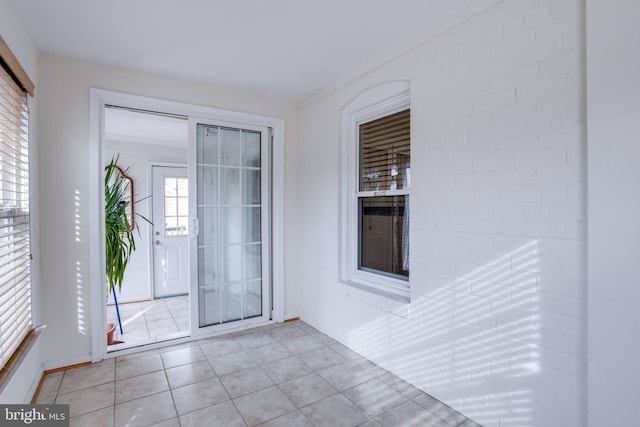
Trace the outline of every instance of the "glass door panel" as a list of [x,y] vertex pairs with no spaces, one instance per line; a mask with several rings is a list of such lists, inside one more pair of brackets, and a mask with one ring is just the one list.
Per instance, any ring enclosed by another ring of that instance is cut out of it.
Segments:
[[197,256],[197,285],[198,305],[197,322],[200,328],[259,318],[269,319],[268,259],[269,255],[266,251],[268,240],[262,232],[267,229],[268,221],[266,217],[268,202],[268,171],[264,169],[262,160],[266,147],[266,129],[249,129],[228,127],[211,124],[196,123],[196,164],[197,186],[195,190],[198,229],[196,242]]

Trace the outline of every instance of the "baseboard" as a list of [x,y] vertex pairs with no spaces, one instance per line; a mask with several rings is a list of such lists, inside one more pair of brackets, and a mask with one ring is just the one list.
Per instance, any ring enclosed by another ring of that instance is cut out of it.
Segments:
[[46,375],[44,370],[41,365],[38,375],[35,377],[34,382],[30,388],[29,395],[32,396],[30,403],[35,404]]
[[52,361],[48,361],[43,363],[43,370],[49,373],[56,370],[62,370],[67,369],[76,365],[91,363],[91,354],[86,354],[75,356],[70,358]]
[[299,314],[297,313],[289,313],[284,316],[284,323],[289,322],[297,320],[299,320]]

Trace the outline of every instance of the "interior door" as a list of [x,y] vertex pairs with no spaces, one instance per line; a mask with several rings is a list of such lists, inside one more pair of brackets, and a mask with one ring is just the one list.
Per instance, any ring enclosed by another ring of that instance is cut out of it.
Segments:
[[190,124],[190,190],[192,211],[195,215],[191,244],[191,274],[198,279],[192,281],[192,333],[202,333],[227,329],[270,320],[270,227],[269,216],[270,186],[268,128],[191,119]]
[[188,294],[189,290],[189,203],[187,167],[152,166],[153,204],[153,233],[154,297],[158,298]]

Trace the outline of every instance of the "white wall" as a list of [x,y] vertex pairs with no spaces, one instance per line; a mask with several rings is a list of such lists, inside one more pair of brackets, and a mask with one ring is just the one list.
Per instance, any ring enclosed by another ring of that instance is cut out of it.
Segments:
[[[191,82],[92,63],[84,62],[44,53],[40,58],[40,101],[39,133],[42,137],[41,154],[43,161],[41,165],[42,206],[46,206],[46,214],[42,219],[42,269],[46,277],[44,317],[48,327],[42,354],[48,368],[90,359],[90,298],[93,291],[104,292],[104,284],[87,283],[89,271],[88,213],[89,169],[89,89],[93,87],[176,101],[285,118],[286,125],[285,145],[286,144],[285,223],[294,223],[291,213],[295,204],[294,186],[296,147],[296,110],[294,105],[227,88]],[[292,272],[285,276],[285,314],[297,311],[297,297]],[[294,234],[287,229],[285,237],[285,257],[291,259],[296,250]]]
[[[131,142],[106,140],[105,158],[106,162],[118,155],[118,164],[124,168],[129,168],[129,176],[133,179],[136,199],[141,201],[135,203],[135,211],[141,215],[151,220],[152,204],[152,199],[147,197],[152,194],[150,175],[151,171],[150,161],[160,162],[183,163],[186,168],[187,158],[187,145],[188,141],[184,140],[185,148]],[[139,232],[136,232],[136,250],[132,255],[126,270],[121,293],[118,293],[118,303],[152,299],[152,284],[150,269],[153,262],[152,248],[150,244],[151,236],[150,226],[145,220],[137,219]],[[108,303],[114,303],[111,295]]]
[[640,311],[637,306],[640,299],[640,250],[640,186],[640,57],[638,49],[640,42],[640,3],[634,0],[611,2],[600,0],[588,0],[587,5],[587,80],[588,84],[589,222],[589,425],[593,427],[617,425],[637,425],[637,405],[640,398],[640,372],[638,368],[638,356],[640,352]]
[[[500,3],[342,86],[308,100],[299,106],[298,189],[300,246],[297,259],[302,319],[486,426],[584,426],[586,410],[586,284],[586,166],[584,66],[584,6],[581,0],[508,0]],[[341,111],[357,94],[383,81],[410,79],[412,101],[411,304],[396,303],[338,282],[341,127]]]
[[[8,0],[0,0],[0,34],[36,86],[35,97],[30,100],[30,178],[31,250],[34,258],[31,264],[32,312],[34,324],[39,325],[43,323],[41,306],[42,306],[40,274],[40,229],[39,222],[40,212],[38,176],[39,147],[36,123],[38,115],[39,86],[38,71],[38,51],[32,39],[22,21]],[[13,376],[0,389],[0,403],[20,403],[29,402],[42,373],[42,365],[41,350],[42,340],[38,339],[30,348]]]

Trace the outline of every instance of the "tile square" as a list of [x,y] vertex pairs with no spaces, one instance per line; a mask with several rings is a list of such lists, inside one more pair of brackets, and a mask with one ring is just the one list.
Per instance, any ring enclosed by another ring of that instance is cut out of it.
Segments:
[[236,337],[236,340],[245,350],[269,344],[276,342],[275,338],[266,333],[262,332],[255,333],[244,335]]
[[203,360],[206,358],[198,346],[191,346],[171,351],[163,352],[161,354],[162,361],[166,369]]
[[214,378],[216,376],[208,361],[201,361],[183,365],[165,370],[169,384],[172,389],[186,385]]
[[140,427],[145,427],[160,423],[160,422],[170,420],[177,416],[173,403],[172,397],[170,391],[167,391],[127,402],[115,406],[115,426]]
[[245,423],[232,402],[228,401],[211,406],[180,416],[180,423],[182,427],[197,427],[217,425],[227,427],[246,427]]
[[242,352],[214,358],[209,360],[213,368],[218,376],[222,376],[231,373],[248,368],[257,366],[253,359],[246,352],[242,351]]
[[361,408],[365,410],[369,415],[376,416],[399,405],[408,400],[407,398],[379,380],[374,378],[374,379],[350,389],[344,392],[345,396],[355,403]]
[[379,377],[387,373],[387,371],[368,359],[363,358],[357,361],[358,366],[365,370],[370,374],[375,377]]
[[297,320],[299,321],[291,322],[291,325],[293,325],[299,328],[308,334],[311,334],[319,332],[319,331],[303,321]]
[[[120,303],[118,307],[120,312],[121,316],[127,315],[128,316],[134,316],[135,314],[142,313],[143,309],[140,303]],[[111,305],[107,307],[108,311],[113,311],[114,315],[116,311],[115,305]]]
[[317,332],[309,335],[323,343],[323,345],[328,346],[332,345],[337,343],[337,341],[323,333]]
[[398,426],[417,427],[453,427],[451,425],[412,401],[408,401],[393,409],[378,416],[376,419],[383,427],[394,427]]
[[150,373],[115,381],[115,403],[118,404],[161,392],[169,389],[169,388],[164,370]]
[[199,342],[200,347],[207,358],[212,359],[230,354],[242,352],[244,350],[233,337],[211,339]]
[[177,324],[176,323],[171,315],[167,316],[169,317],[164,318],[160,318],[152,320],[147,320],[146,323],[150,331],[153,328],[159,328],[169,326],[174,326]]
[[296,357],[292,356],[287,358],[278,360],[261,366],[262,368],[271,378],[277,384],[293,379],[309,374],[314,371],[310,367]]
[[295,410],[295,406],[277,387],[273,386],[235,399],[233,401],[243,418],[249,426],[253,426],[280,416]]
[[465,421],[466,417],[428,394],[421,392],[421,394],[414,398],[413,401],[434,415],[450,424],[454,425],[454,426]]
[[129,359],[124,359],[116,358],[116,380],[123,379],[156,371],[159,371],[163,369],[163,364],[159,354],[157,353],[141,357]]
[[351,427],[356,426],[366,421],[368,417],[366,413],[343,395],[337,394],[326,399],[311,405],[302,408],[301,412],[313,423],[315,427]]
[[161,337],[177,333],[179,331],[176,325],[154,327],[152,324],[148,324],[149,335],[152,337]]
[[155,311],[146,311],[144,315],[145,319],[147,323],[151,323],[156,320],[165,319],[172,319],[170,312],[165,308],[159,307],[156,309],[151,309]]
[[363,360],[363,357],[357,353],[342,344],[336,342],[329,345],[329,349],[330,348],[347,359],[352,361],[359,360]]
[[229,399],[228,395],[221,383],[219,379],[215,379],[209,380],[177,388],[171,390],[178,415],[182,415],[215,404],[220,403]]
[[298,355],[298,358],[315,370],[320,370],[346,361],[346,359],[334,351],[327,347],[317,349]]
[[46,396],[38,396],[36,402],[34,403],[39,404],[55,404],[56,394],[52,394],[54,395]]
[[307,334],[304,331],[296,326],[286,324],[282,326],[273,329],[268,332],[273,338],[279,341],[298,337]]
[[326,380],[333,386],[340,391],[344,391],[348,389],[373,379],[374,377],[356,363],[351,361],[339,364],[318,371],[318,374]]
[[280,384],[279,386],[283,393],[299,408],[306,406],[319,401],[339,392],[320,376],[314,373]]
[[292,354],[288,349],[278,342],[277,342],[246,350],[248,351],[246,352],[252,357],[255,362],[259,364],[263,364],[271,362],[276,360],[285,358],[291,356]]
[[63,376],[63,372],[59,372],[54,374],[47,374],[41,386],[39,391],[38,398],[43,398],[51,396],[55,396],[58,392]]
[[220,377],[220,380],[231,397],[234,398],[272,386],[275,383],[258,367],[257,367],[239,371]]
[[391,373],[387,373],[379,377],[380,380],[391,387],[395,390],[411,399],[416,397],[422,394],[422,391],[395,375]]
[[114,405],[114,382],[63,394],[56,396],[55,404],[70,404],[69,416],[73,417],[97,410],[109,407]]
[[87,366],[71,369],[64,372],[63,378],[59,390],[61,394],[115,381],[115,364],[110,360]]
[[288,350],[295,354],[299,354],[321,348],[324,346],[321,342],[309,335],[304,335],[299,337],[283,340],[281,342]]
[[88,426],[97,427],[114,427],[114,406],[109,406],[109,407],[81,415],[70,417],[69,422],[69,427],[84,427]]

